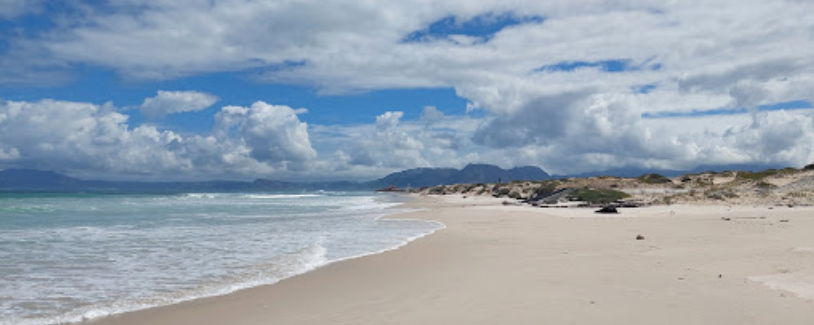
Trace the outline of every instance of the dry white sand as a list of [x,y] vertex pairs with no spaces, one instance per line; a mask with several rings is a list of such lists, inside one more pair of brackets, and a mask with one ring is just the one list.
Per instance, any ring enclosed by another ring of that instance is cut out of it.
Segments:
[[92,324],[506,324],[814,324],[814,208],[696,206],[667,206],[623,210],[619,216],[601,216],[584,209],[547,209],[499,206],[500,201],[483,198],[427,198],[414,205],[432,209],[398,217],[423,218],[445,222],[447,228],[395,251],[334,264],[277,284],[242,291],[231,294],[95,320]]

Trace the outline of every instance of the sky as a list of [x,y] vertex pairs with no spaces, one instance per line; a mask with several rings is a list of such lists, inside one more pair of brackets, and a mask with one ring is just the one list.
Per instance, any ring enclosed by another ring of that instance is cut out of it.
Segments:
[[490,163],[506,168],[533,164],[555,175],[623,168],[687,170],[702,166],[753,164],[801,167],[814,161],[814,0],[601,1],[597,0],[500,1],[447,0],[318,0],[0,0],[0,168],[37,168],[85,178],[143,180],[275,179],[288,180],[371,180],[402,169],[425,167],[462,167],[469,163]]

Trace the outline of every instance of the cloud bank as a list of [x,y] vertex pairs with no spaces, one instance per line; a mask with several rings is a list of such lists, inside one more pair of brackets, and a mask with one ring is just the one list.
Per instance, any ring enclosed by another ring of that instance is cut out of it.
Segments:
[[[268,104],[221,108],[212,134],[182,135],[147,124],[129,128],[117,110],[98,105],[52,101],[6,103],[4,107],[84,107],[86,122],[130,140],[154,144],[155,153],[131,153],[136,161],[165,161],[157,170],[196,173],[231,170],[238,174],[293,173],[370,178],[402,168],[429,166],[460,166],[468,162],[490,162],[506,166],[535,164],[557,174],[618,167],[691,168],[702,164],[767,163],[798,166],[812,162],[812,110],[765,110],[783,102],[814,103],[814,3],[807,1],[565,1],[441,1],[411,0],[385,3],[349,1],[127,0],[100,7],[88,6],[59,21],[52,30],[12,38],[0,61],[10,71],[0,84],[42,83],[44,72],[57,74],[79,64],[109,68],[126,80],[149,82],[217,72],[243,71],[256,82],[302,85],[326,94],[349,94],[386,89],[446,87],[468,101],[468,112],[479,117],[449,116],[427,107],[419,120],[405,120],[402,112],[392,111],[355,125],[304,125],[293,109]],[[61,150],[49,136],[24,133],[0,140],[0,160],[40,162],[44,159],[61,159],[73,164],[101,164],[111,159],[96,151],[115,150],[103,141],[113,134],[77,127],[64,132],[64,136],[99,138],[84,145],[64,144],[73,150]],[[215,103],[213,95],[189,92],[159,94],[142,104],[143,115],[156,119],[168,114],[205,109]],[[133,164],[116,161],[104,165],[109,171],[140,171]],[[0,6],[0,15],[12,19],[21,13]],[[83,162],[78,157],[97,157],[100,162]],[[137,158],[151,154],[162,157]]]
[[175,179],[187,179],[221,177],[242,179],[259,175],[285,175],[293,171],[307,169],[308,164],[317,157],[311,145],[306,123],[300,122],[294,109],[257,102],[249,107],[226,106],[218,113],[216,126],[209,134],[195,135],[184,135],[146,123],[132,129],[127,123],[128,117],[110,104],[98,105],[88,103],[46,100],[34,102],[22,102],[8,101],[0,103],[0,166],[37,168],[98,176],[111,175],[126,178],[162,179],[168,177]]

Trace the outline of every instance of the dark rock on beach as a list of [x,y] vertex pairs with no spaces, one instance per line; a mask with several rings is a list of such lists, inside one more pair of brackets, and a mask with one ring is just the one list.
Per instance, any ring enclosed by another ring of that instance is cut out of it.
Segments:
[[615,206],[606,206],[596,211],[595,212],[595,213],[610,214],[617,214],[618,212]]

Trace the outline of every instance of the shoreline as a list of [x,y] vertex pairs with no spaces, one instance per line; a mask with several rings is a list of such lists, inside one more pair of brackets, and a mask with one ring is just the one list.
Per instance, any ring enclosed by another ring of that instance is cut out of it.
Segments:
[[[620,216],[594,216],[592,210],[550,209],[504,206],[492,198],[414,197],[396,208],[401,209],[423,208],[428,210],[394,214],[384,218],[434,220],[447,226],[392,250],[335,262],[273,284],[250,288],[227,294],[89,320],[78,324],[254,324],[267,323],[306,324],[343,323],[353,324],[410,323],[533,323],[546,322],[587,324],[596,323],[676,323],[803,324],[814,317],[814,308],[806,285],[814,275],[814,267],[805,265],[806,258],[814,257],[814,240],[805,235],[805,229],[814,229],[813,219],[804,217],[814,209],[778,209],[738,207],[735,212],[743,216],[727,222],[720,219],[722,208],[683,206],[679,216],[664,214],[657,208],[625,209]],[[773,244],[755,245],[754,238],[762,238]],[[638,242],[632,237],[642,232],[646,239]]]
[[[367,258],[398,250],[416,241],[432,235],[447,228],[445,224],[438,221],[422,218],[409,218],[403,216],[432,210],[428,207],[426,198],[413,195],[397,193],[403,201],[391,207],[386,207],[384,211],[393,210],[408,210],[387,214],[378,219],[405,220],[413,220],[437,223],[439,227],[428,233],[408,238],[402,243],[394,247],[335,260],[295,275],[272,282],[249,287],[240,288],[233,291],[207,296],[194,297],[177,301],[169,304],[145,307],[107,315],[93,315],[86,319],[69,321],[61,324],[75,324],[79,325],[88,324],[119,324],[120,318],[140,318],[140,314],[147,314],[152,310],[171,309],[179,305],[188,304],[193,304],[197,301],[208,300],[217,300],[246,291],[255,290],[260,290],[267,287],[272,287],[291,279],[297,278],[333,265],[359,259]],[[142,324],[142,320],[124,320],[126,324]]]
[[[151,303],[142,303],[117,309],[113,312],[94,309],[87,310],[81,313],[70,314],[68,318],[58,318],[50,320],[47,324],[91,324],[102,323],[108,319],[134,313],[139,313],[155,309],[166,308],[205,299],[214,299],[235,294],[242,291],[275,285],[283,281],[309,273],[330,265],[347,261],[386,253],[403,247],[414,241],[433,234],[439,230],[443,230],[446,226],[442,223],[432,220],[399,218],[395,216],[411,213],[424,209],[420,207],[412,208],[406,206],[419,199],[410,195],[397,195],[401,198],[391,206],[384,207],[382,211],[384,215],[374,220],[406,220],[425,221],[435,223],[437,228],[425,233],[406,238],[402,242],[390,247],[378,250],[328,261],[323,264],[307,269],[286,277],[264,281],[250,285],[239,285],[230,289],[220,289],[212,291],[208,294],[196,295],[185,297],[176,298],[169,302]],[[191,195],[212,195],[220,193],[194,193]],[[38,322],[43,320],[32,320]]]
[[[379,209],[374,220],[384,220],[384,222],[413,221],[430,223],[434,229],[428,229],[424,232],[400,238],[390,246],[377,250],[373,250],[343,257],[338,257],[315,264],[281,277],[269,277],[265,279],[221,285],[217,287],[191,291],[173,295],[161,296],[156,299],[148,298],[122,301],[71,312],[63,315],[29,319],[23,319],[21,324],[90,324],[132,313],[138,313],[154,309],[170,307],[199,300],[217,298],[234,294],[241,291],[268,286],[272,286],[282,281],[308,273],[333,264],[380,254],[399,249],[411,242],[432,234],[446,227],[443,223],[430,220],[397,218],[394,217],[406,213],[415,212],[416,208],[402,207],[418,199],[412,196],[399,195],[399,198],[385,198],[383,202],[386,206]],[[0,324],[19,324],[15,322],[8,323],[4,320],[0,320]],[[203,194],[193,193],[194,196],[203,195],[218,195],[207,193]],[[381,202],[380,198],[374,196],[374,200]],[[317,244],[321,249],[322,243]],[[186,294],[190,292],[194,294]]]

